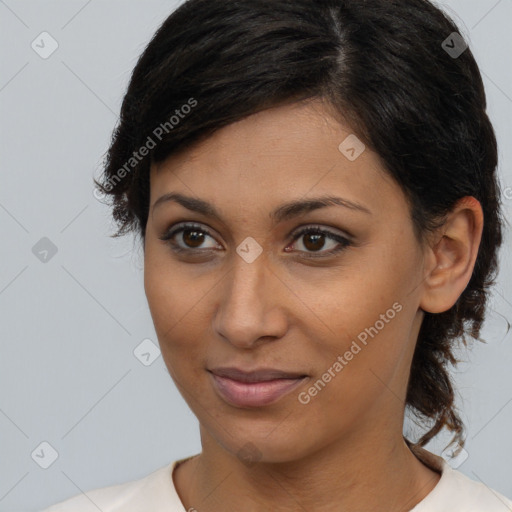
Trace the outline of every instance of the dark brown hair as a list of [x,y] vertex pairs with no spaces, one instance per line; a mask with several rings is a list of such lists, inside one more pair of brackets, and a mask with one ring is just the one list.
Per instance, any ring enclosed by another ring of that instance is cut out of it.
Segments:
[[482,78],[474,58],[451,18],[427,0],[188,0],[164,21],[138,60],[122,104],[121,113],[106,159],[101,183],[96,181],[97,189],[111,198],[114,218],[119,227],[116,237],[134,230],[144,241],[149,205],[149,165],[190,147],[224,126],[272,106],[323,97],[369,148],[379,155],[389,175],[400,185],[409,203],[415,232],[420,241],[438,227],[459,198],[473,195],[481,204],[484,215],[484,228],[475,267],[470,282],[453,307],[439,314],[425,313],[412,363],[406,404],[428,430],[416,443],[421,447],[446,426],[460,446],[464,445],[463,424],[456,410],[448,366],[457,362],[452,353],[457,340],[467,343],[467,335],[478,338],[484,315],[489,286],[494,283],[497,269],[497,252],[503,240],[499,186],[496,175],[497,145],[494,131],[486,112],[486,99]]

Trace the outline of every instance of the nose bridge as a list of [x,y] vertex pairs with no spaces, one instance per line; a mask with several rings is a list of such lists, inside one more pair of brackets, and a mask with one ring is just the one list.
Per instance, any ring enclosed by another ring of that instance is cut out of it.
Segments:
[[269,263],[263,254],[251,262],[236,254],[233,261],[231,270],[225,277],[225,283],[214,319],[214,329],[224,338],[233,344],[247,349],[261,337],[270,336],[281,336],[284,325],[284,318],[276,311],[275,294],[272,289],[272,274],[268,267]]
[[230,283],[231,291],[230,295],[233,299],[253,301],[259,295],[259,288],[264,287],[265,275],[265,268],[266,263],[261,257],[250,263],[247,262],[237,255],[234,259],[232,271],[230,274]]

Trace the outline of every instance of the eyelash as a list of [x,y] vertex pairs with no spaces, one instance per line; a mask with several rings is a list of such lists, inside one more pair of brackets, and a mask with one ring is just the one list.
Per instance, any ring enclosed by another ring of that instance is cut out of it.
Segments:
[[[292,233],[293,238],[292,243],[296,242],[300,237],[306,234],[318,234],[323,235],[341,244],[337,248],[322,252],[316,253],[308,253],[304,251],[298,251],[307,255],[302,258],[311,259],[328,257],[339,253],[348,247],[352,245],[352,241],[345,237],[321,228],[317,226],[308,226]],[[175,253],[191,253],[199,251],[206,251],[209,249],[186,249],[177,245],[176,241],[172,240],[177,234],[190,230],[195,230],[214,238],[208,230],[199,225],[186,223],[173,228],[164,233],[159,239],[168,244]]]

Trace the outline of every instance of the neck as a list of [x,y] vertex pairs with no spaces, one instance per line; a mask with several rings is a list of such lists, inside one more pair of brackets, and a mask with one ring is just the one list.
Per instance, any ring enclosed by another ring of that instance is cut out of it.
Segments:
[[257,462],[245,465],[237,456],[224,449],[205,430],[201,429],[203,452],[189,462],[187,471],[182,471],[177,483],[187,510],[195,509],[199,512],[242,509],[246,512],[261,512],[270,510],[295,511],[299,508],[321,512],[333,512],[338,510],[385,512],[408,512],[429,494],[439,480],[440,475],[418,460],[408,447],[401,434],[383,439],[382,432],[362,432],[361,430],[310,454],[289,462]]

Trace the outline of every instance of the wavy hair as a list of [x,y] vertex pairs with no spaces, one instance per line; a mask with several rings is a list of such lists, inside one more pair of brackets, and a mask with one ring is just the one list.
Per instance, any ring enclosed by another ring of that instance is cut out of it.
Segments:
[[149,207],[149,170],[152,162],[160,162],[204,139],[222,127],[267,108],[314,98],[324,98],[367,146],[379,155],[387,173],[396,180],[407,198],[417,239],[424,242],[428,234],[438,227],[460,197],[473,196],[480,202],[485,216],[482,237],[472,277],[454,306],[439,314],[425,313],[411,367],[406,404],[427,431],[414,445],[423,446],[445,427],[453,433],[452,441],[464,446],[464,427],[456,409],[448,365],[457,363],[453,350],[457,340],[467,343],[467,335],[478,339],[490,286],[494,283],[497,271],[497,253],[502,241],[500,192],[496,172],[498,155],[496,137],[486,111],[486,97],[480,71],[469,47],[456,56],[445,48],[463,44],[464,38],[452,39],[458,28],[451,18],[428,0],[187,0],[163,22],[137,61],[122,104],[120,117],[105,159],[104,172],[96,186],[110,201],[119,236],[133,230],[144,240]]

